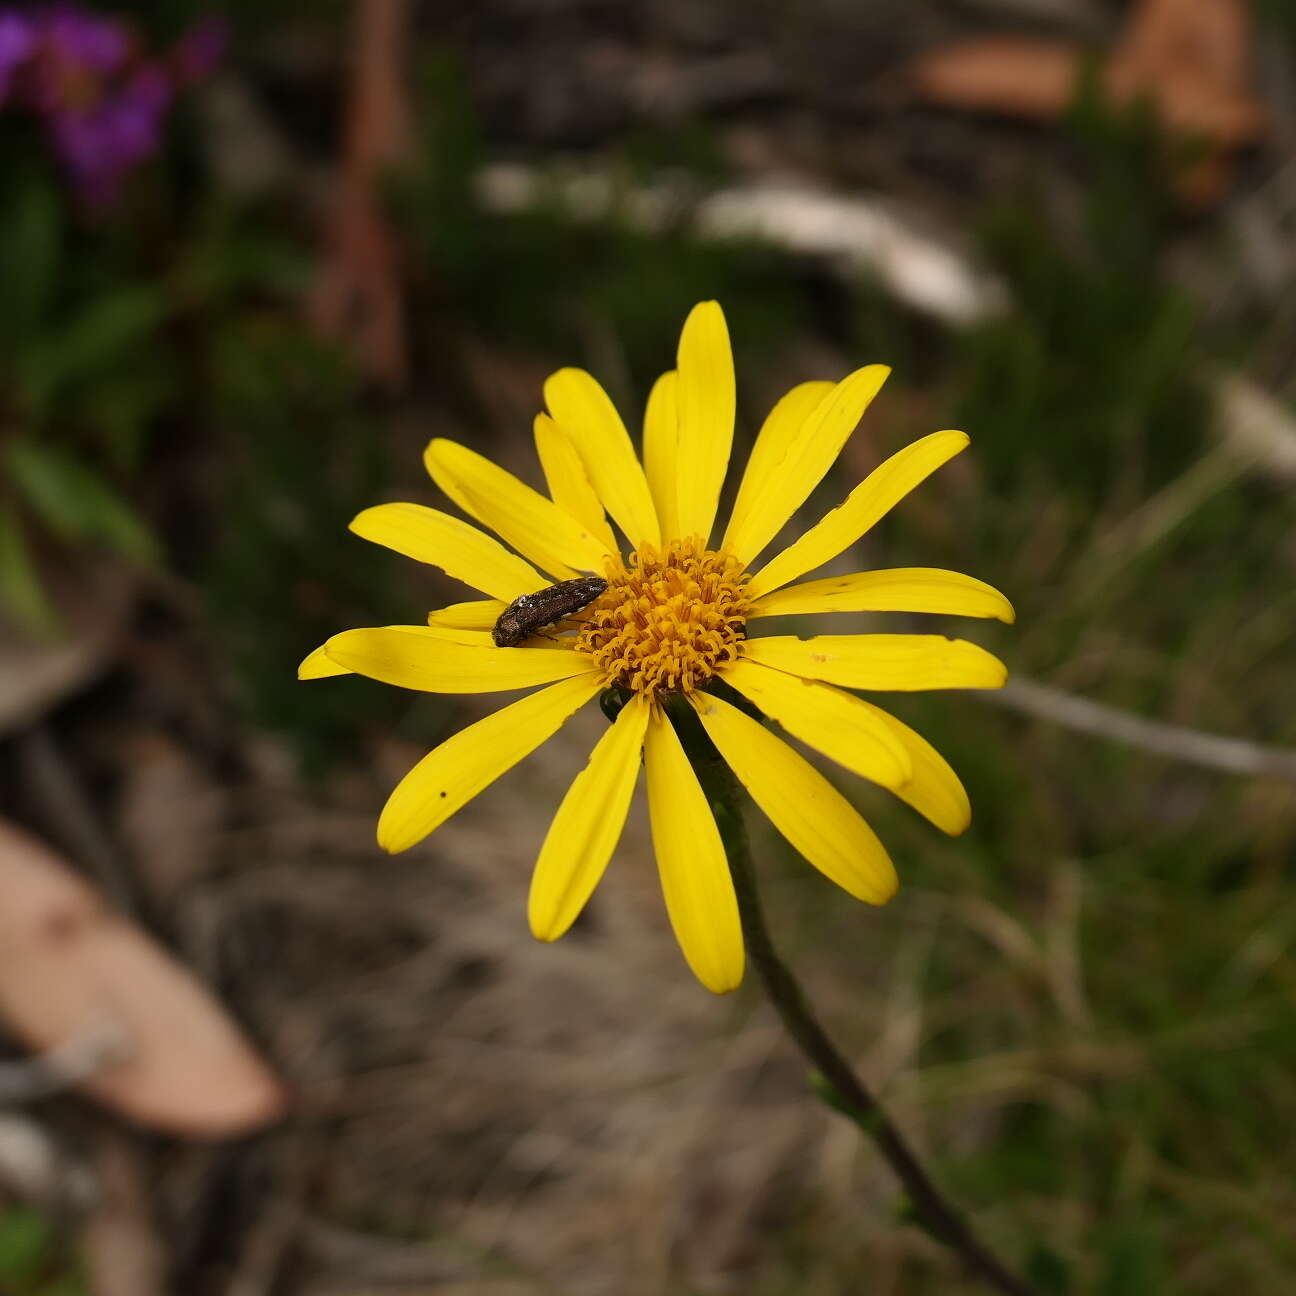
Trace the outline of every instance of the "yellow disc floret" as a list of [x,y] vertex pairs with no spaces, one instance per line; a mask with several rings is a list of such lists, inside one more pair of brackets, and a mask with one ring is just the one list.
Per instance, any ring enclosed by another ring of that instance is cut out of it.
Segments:
[[699,538],[669,542],[662,550],[645,544],[624,563],[616,560],[607,570],[608,588],[587,611],[576,649],[590,654],[609,680],[652,700],[662,693],[689,693],[704,687],[722,668],[736,660],[752,604],[745,591],[747,579],[738,558],[706,548]]

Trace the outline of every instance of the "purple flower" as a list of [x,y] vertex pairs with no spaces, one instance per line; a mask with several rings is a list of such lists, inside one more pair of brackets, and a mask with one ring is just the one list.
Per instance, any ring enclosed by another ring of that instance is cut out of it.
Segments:
[[209,75],[223,52],[226,26],[218,19],[207,19],[190,28],[166,59],[146,59],[133,28],[117,17],[99,14],[65,1],[42,6],[0,9],[0,107],[12,87],[12,99],[43,118],[55,156],[82,198],[93,207],[113,202],[127,173],[160,148],[165,117],[177,90]]
[[160,68],[144,65],[115,94],[84,110],[70,109],[50,116],[49,127],[56,154],[83,196],[91,205],[102,206],[113,201],[126,174],[159,148],[163,123],[173,91]]
[[120,67],[131,53],[133,43],[128,29],[120,20],[95,13],[71,4],[58,4],[37,12],[42,37],[50,54],[60,60],[84,70],[108,74]]
[[33,44],[24,81],[24,98],[37,113],[54,113],[95,102],[111,89],[113,79],[128,63],[135,47],[130,31],[122,22],[63,3],[29,10]]
[[0,105],[4,103],[14,71],[25,62],[32,48],[34,40],[30,22],[21,14],[15,11],[0,11]]

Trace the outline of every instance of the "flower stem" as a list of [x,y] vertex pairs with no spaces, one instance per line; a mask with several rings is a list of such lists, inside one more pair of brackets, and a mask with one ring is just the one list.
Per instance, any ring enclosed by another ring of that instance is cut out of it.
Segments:
[[930,1234],[957,1253],[971,1273],[1005,1296],[1032,1296],[1032,1289],[1003,1265],[972,1231],[969,1225],[935,1185],[911,1147],[819,1023],[796,978],[775,949],[767,925],[752,865],[736,780],[727,766],[717,759],[696,759],[694,764],[720,828],[733,878],[748,954],[788,1033],[822,1078],[821,1096],[869,1135],[906,1190],[916,1219]]

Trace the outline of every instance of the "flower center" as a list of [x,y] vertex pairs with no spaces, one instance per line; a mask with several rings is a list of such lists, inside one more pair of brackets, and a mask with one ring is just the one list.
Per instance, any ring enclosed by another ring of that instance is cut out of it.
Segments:
[[706,549],[698,537],[668,543],[661,550],[646,544],[631,555],[627,564],[615,559],[607,570],[608,588],[587,611],[576,649],[590,654],[612,683],[643,694],[652,702],[660,693],[688,693],[700,689],[724,666],[736,660],[751,606],[741,562],[730,555]]

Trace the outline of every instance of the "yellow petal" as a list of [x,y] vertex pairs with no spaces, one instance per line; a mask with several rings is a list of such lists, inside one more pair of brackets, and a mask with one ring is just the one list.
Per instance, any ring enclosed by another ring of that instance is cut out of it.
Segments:
[[743,641],[741,651],[744,658],[792,675],[858,689],[889,691],[913,691],[952,688],[988,689],[1002,687],[1008,677],[1005,665],[977,644],[938,635],[862,634],[858,635],[823,635],[802,639],[792,636],[776,636]]
[[834,386],[811,382],[794,389],[776,405],[760,434],[741,484],[723,547],[748,564],[768,544],[825,475],[890,372],[886,366],[872,365],[855,372]]
[[618,547],[602,506],[574,445],[546,413],[536,414],[533,425],[536,449],[551,497],[556,505],[578,520],[609,553],[616,552]]
[[332,637],[323,647],[331,660],[356,673],[401,687],[436,693],[475,693],[521,688],[592,673],[596,670],[592,658],[563,649],[511,648],[459,643],[445,639],[434,629],[417,625],[354,629]]
[[667,909],[676,938],[692,971],[710,991],[726,994],[740,985],[744,967],[744,951],[740,917],[724,847],[708,802],[670,721],[657,711],[649,724],[645,746],[645,764],[652,836]]
[[645,472],[656,508],[663,536],[679,537],[676,479],[679,428],[677,399],[678,375],[672,370],[660,376],[651,390],[645,412],[643,436],[643,459]]
[[995,618],[1012,624],[1016,613],[1006,598],[989,584],[960,573],[932,568],[881,569],[827,578],[771,591],[756,601],[750,618],[780,615],[837,612],[913,612]]
[[605,869],[623,829],[638,774],[649,709],[641,696],[635,695],[596,744],[585,768],[577,775],[557,811],[539,855],[532,878],[528,906],[530,929],[538,940],[552,941],[562,936],[583,909]]
[[941,830],[951,835],[960,835],[971,823],[971,808],[967,794],[958,776],[940,754],[920,735],[892,715],[878,708],[872,708],[878,716],[907,747],[913,766],[913,778],[892,792]]
[[471,629],[435,624],[419,629],[425,629],[428,635],[439,640],[482,648],[492,648],[496,647],[491,631]]
[[822,565],[851,545],[917,485],[970,443],[962,431],[947,430],[931,434],[896,453],[871,473],[840,505],[757,572],[748,589],[752,597],[763,595]]
[[[435,620],[441,613],[434,612],[429,615],[429,625],[425,633],[436,639],[491,649],[496,648],[490,630],[465,628]],[[298,680],[315,679],[342,675],[355,672],[328,656],[328,644],[320,646],[301,663],[298,670]],[[482,606],[503,610],[504,604],[491,600]],[[408,629],[423,630],[423,627],[388,627],[388,629]],[[572,643],[560,642],[559,646],[565,649],[573,647]],[[499,613],[494,613],[490,622],[492,626]],[[465,604],[460,606],[468,607],[476,605]]]
[[560,579],[568,579],[578,571],[601,571],[608,549],[580,521],[553,502],[483,456],[449,439],[435,438],[424,451],[424,464],[435,482],[458,505],[533,562]]
[[677,355],[678,446],[675,465],[678,534],[681,538],[698,534],[705,542],[710,536],[730,456],[734,429],[736,396],[734,366],[728,331],[720,304],[710,300],[694,306],[683,327]]
[[636,548],[645,543],[660,545],[661,535],[648,483],[621,418],[606,393],[591,375],[581,369],[565,368],[552,375],[543,386],[546,403],[555,422],[576,447],[586,471],[605,508]]
[[861,700],[825,685],[774,670],[750,660],[741,659],[724,670],[723,678],[789,733],[855,773],[888,788],[896,789],[912,777],[912,763],[905,745],[875,714],[875,710],[857,704]]
[[689,698],[714,744],[766,816],[799,853],[824,874],[856,898],[878,905],[890,899],[898,886],[894,868],[881,842],[853,807],[818,771],[783,741],[736,708],[708,694],[696,694]]
[[311,680],[336,676],[351,673],[348,668],[332,661],[327,655],[323,644],[306,657],[298,667],[297,677],[299,681]]
[[455,604],[430,612],[427,619],[428,626],[475,630],[490,630],[506,607],[506,603],[499,600],[475,600]]
[[395,788],[382,811],[376,831],[381,848],[394,853],[415,845],[486,787],[553,735],[569,717],[602,688],[600,677],[580,676],[538,691],[459,731],[422,759]]
[[499,600],[482,600],[457,604],[429,612],[427,620],[428,629],[435,637],[455,642],[488,647],[495,646],[491,630],[507,605]]
[[522,558],[509,552],[498,541],[464,521],[434,509],[411,503],[389,503],[363,510],[351,523],[349,528],[358,535],[421,562],[439,567],[449,575],[505,603],[551,583]]
[[758,512],[767,492],[775,486],[773,475],[777,465],[783,461],[808,417],[833,390],[836,384],[826,381],[807,381],[793,387],[778,400],[767,416],[754,443],[736,495],[732,513],[721,547],[740,556],[748,563],[761,546],[754,548],[752,537],[757,529],[752,520],[754,513]]

